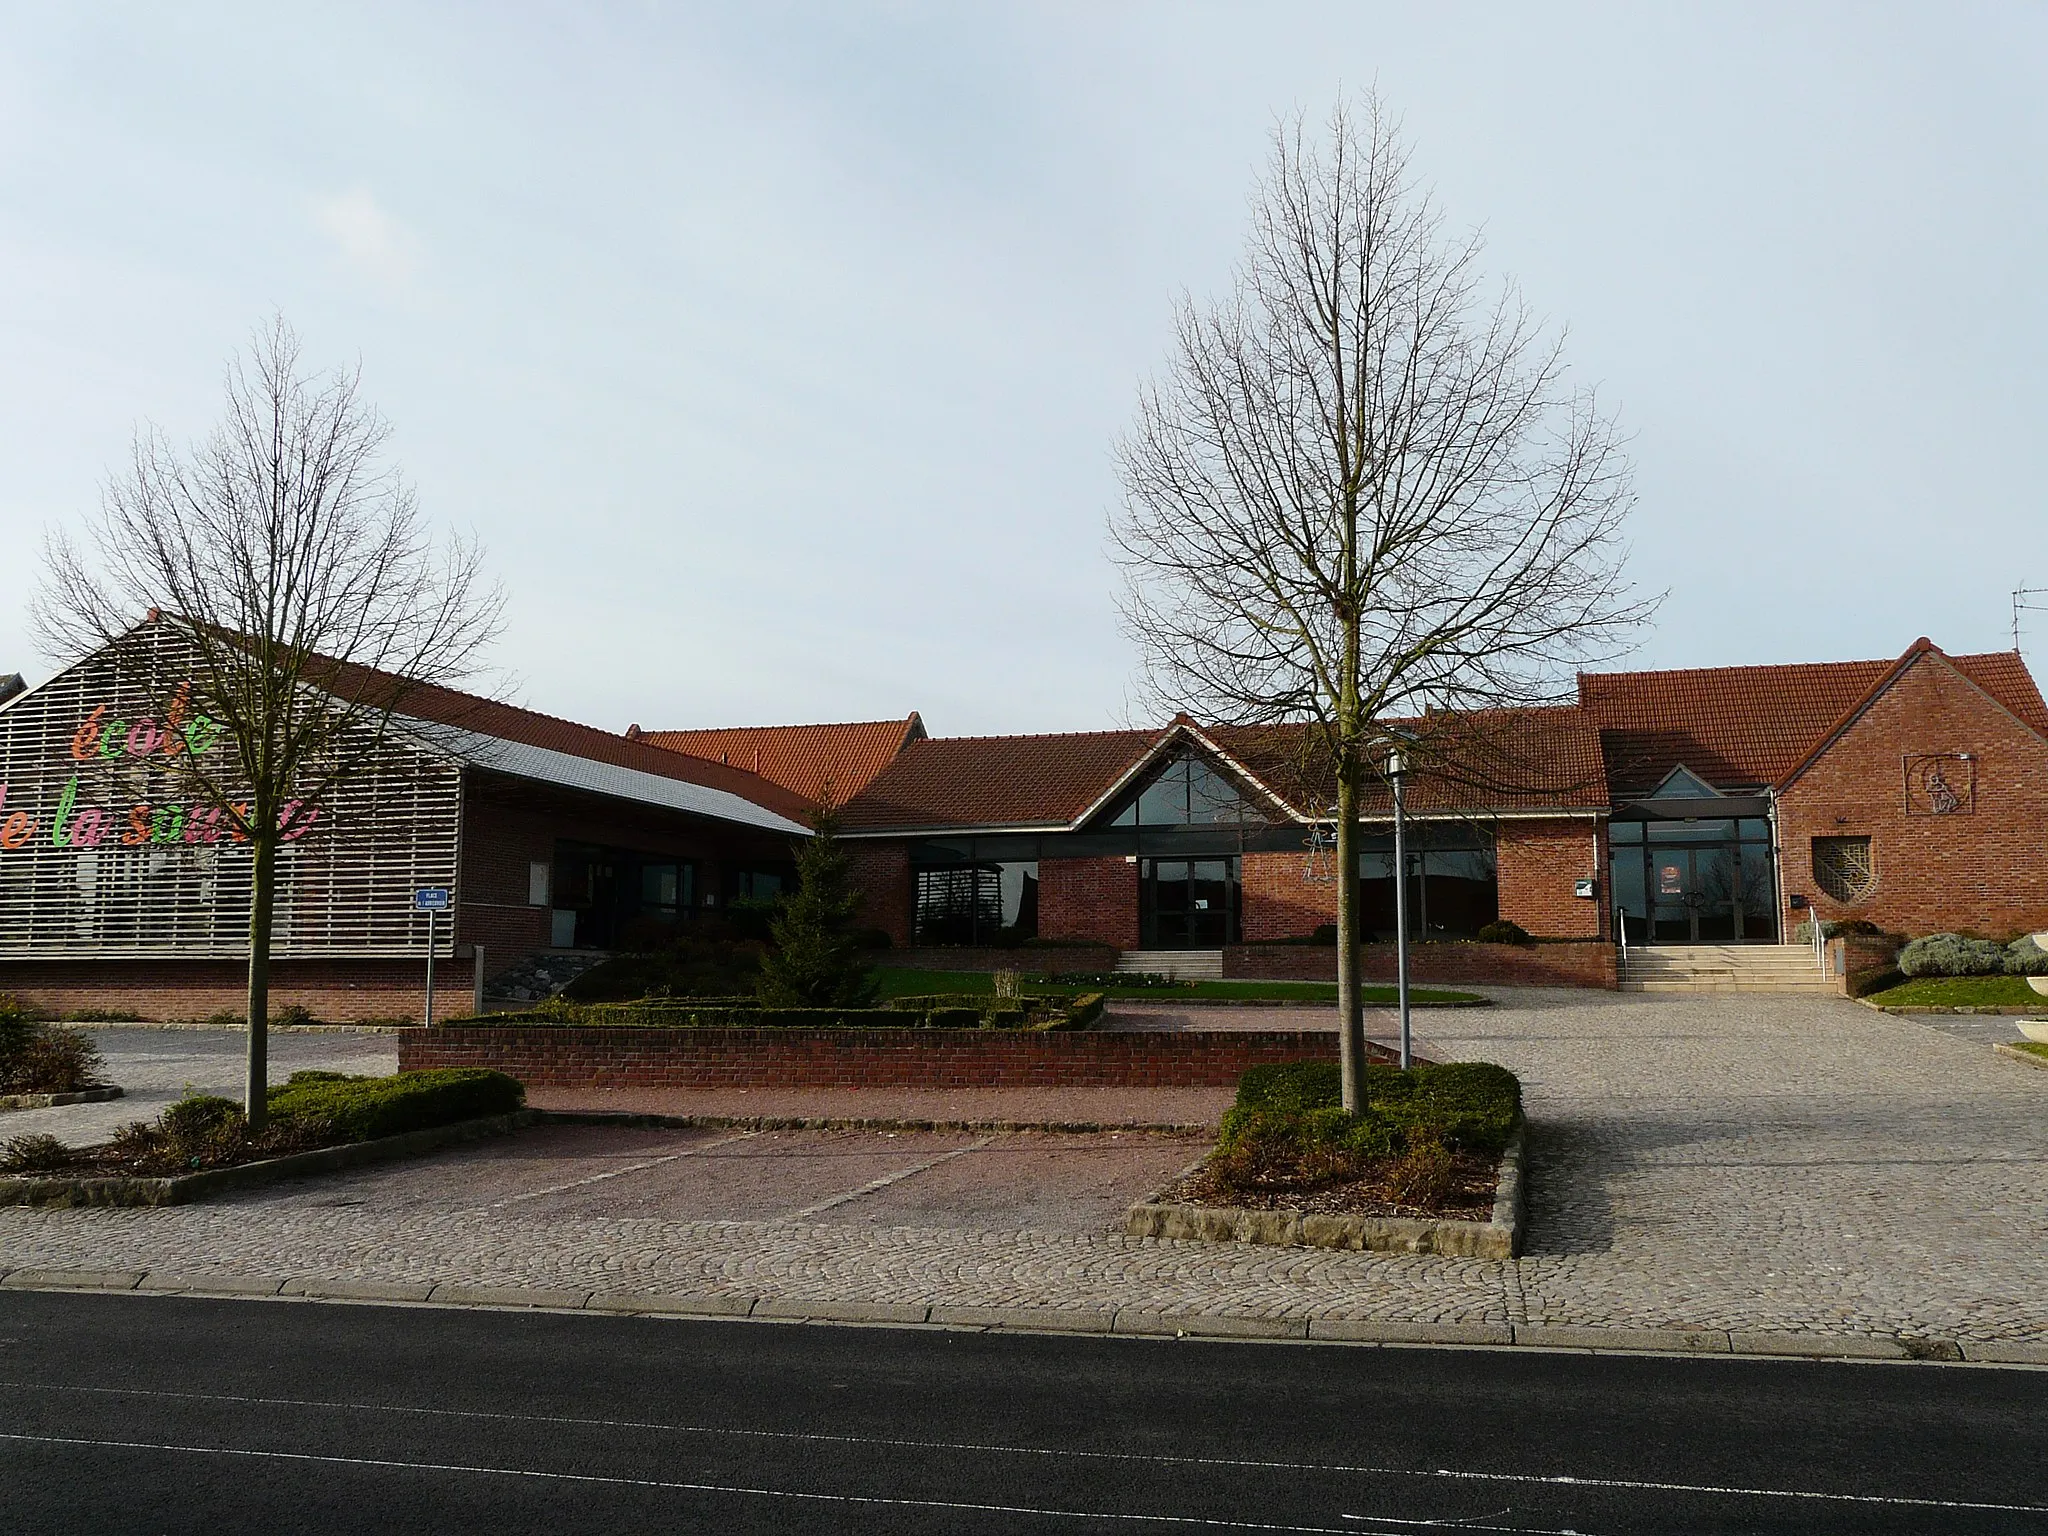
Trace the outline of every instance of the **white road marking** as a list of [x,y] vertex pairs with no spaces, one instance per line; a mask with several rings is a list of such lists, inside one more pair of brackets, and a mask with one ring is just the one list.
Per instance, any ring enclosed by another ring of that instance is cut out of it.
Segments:
[[[1358,1527],[1307,1526],[1184,1515],[1083,1510],[871,1495],[812,1492],[741,1485],[726,1485],[460,1463],[444,1463],[269,1450],[0,1432],[0,1441],[102,1450],[120,1449],[410,1471],[424,1471],[562,1482],[663,1491],[681,1491],[832,1504],[896,1507],[1095,1521],[1184,1525],[1215,1529],[1287,1533],[1291,1536],[1340,1536]],[[1457,1523],[1457,1528],[1517,1532],[1529,1536],[1577,1536],[1571,1533],[1523,1527],[1469,1526]],[[1388,1520],[1379,1517],[1345,1517],[1401,1526],[1440,1526],[1448,1522]]]
[[479,1208],[484,1211],[499,1210],[511,1205],[586,1186],[702,1154],[716,1148],[762,1135],[761,1131],[747,1131],[688,1148],[680,1152],[624,1166],[554,1186],[513,1195]]
[[1253,1470],[1387,1476],[1877,1505],[2047,1515],[2048,1506],[1661,1481],[1261,1460],[1257,1459],[1166,1455],[754,1429],[658,1422],[318,1400],[0,1380],[0,1389],[229,1403],[260,1407],[294,1407],[468,1420],[546,1424],[881,1448],[912,1449]]
[[873,1193],[970,1152],[988,1146],[994,1138],[984,1138],[969,1145],[941,1153],[908,1167],[875,1179],[857,1189],[834,1196],[794,1212],[784,1219],[797,1220],[818,1215]]

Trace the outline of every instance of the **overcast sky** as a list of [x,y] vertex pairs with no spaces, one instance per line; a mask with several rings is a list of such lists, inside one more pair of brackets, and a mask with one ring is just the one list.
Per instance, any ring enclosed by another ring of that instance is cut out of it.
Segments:
[[[1133,660],[1116,627],[1103,521],[1116,496],[1109,447],[1164,352],[1173,297],[1221,290],[1275,117],[1376,81],[1455,223],[1485,227],[1488,263],[1570,331],[1569,356],[1635,435],[1635,577],[1671,595],[1637,660],[1656,667],[1892,656],[1923,632],[1953,651],[2009,647],[2011,588],[2048,582],[2038,465],[2048,393],[2048,6],[1070,4],[696,5],[0,6],[0,666],[45,675],[22,626],[42,529],[78,518],[145,419],[189,439],[217,416],[224,360],[273,309],[300,328],[312,361],[360,366],[429,514],[479,533],[512,598],[499,660],[529,705],[616,729],[923,715],[938,735],[1090,728],[1121,723]],[[2048,611],[2034,617],[2030,656],[2048,655]]]

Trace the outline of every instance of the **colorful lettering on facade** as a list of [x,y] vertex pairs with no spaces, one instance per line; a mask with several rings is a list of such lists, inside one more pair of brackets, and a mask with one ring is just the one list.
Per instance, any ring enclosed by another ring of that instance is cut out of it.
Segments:
[[186,721],[191,684],[182,683],[167,708],[163,722],[145,718],[132,722],[121,719],[106,720],[111,705],[97,706],[80,724],[71,741],[71,756],[78,761],[157,755],[176,756],[185,751],[200,755],[217,745],[225,728],[204,713]]

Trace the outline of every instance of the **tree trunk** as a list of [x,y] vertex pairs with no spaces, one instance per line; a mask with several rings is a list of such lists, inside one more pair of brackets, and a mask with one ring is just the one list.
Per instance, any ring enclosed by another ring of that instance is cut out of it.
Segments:
[[1355,765],[1341,760],[1338,766],[1338,789],[1335,857],[1337,886],[1337,965],[1342,1107],[1351,1114],[1362,1113],[1366,1107],[1365,1072],[1366,1052],[1360,993],[1359,956],[1357,777]]
[[273,925],[276,836],[260,818],[257,825],[267,830],[252,837],[253,866],[250,917],[247,998],[247,1056],[245,1086],[245,1110],[248,1129],[252,1135],[264,1128],[267,1118],[267,1027],[271,938]]

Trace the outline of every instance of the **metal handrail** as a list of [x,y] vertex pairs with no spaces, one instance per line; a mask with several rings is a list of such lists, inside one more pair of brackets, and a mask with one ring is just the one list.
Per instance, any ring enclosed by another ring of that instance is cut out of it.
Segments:
[[1808,923],[1817,966],[1824,977],[1828,970],[1824,925],[1816,913],[1809,908],[1809,916]]
[[1620,966],[1618,980],[1623,981],[1627,980],[1628,956],[1628,943],[1626,934],[1625,910],[1618,904],[1614,908],[1615,929],[1618,941]]

